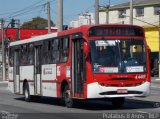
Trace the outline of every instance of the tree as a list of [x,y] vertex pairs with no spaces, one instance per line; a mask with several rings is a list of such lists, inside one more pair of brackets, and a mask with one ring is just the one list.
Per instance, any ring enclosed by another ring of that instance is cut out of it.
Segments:
[[[22,28],[26,28],[37,29],[46,29],[44,28],[48,27],[48,20],[40,17],[35,17],[37,18],[33,18],[32,21],[24,22],[24,25],[23,23]],[[54,21],[51,21],[51,26],[55,26],[56,25],[52,22]]]

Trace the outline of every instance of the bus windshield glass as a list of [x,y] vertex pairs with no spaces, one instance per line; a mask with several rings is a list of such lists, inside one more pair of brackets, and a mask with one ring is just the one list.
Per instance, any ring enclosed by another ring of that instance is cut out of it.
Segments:
[[92,69],[93,73],[139,73],[146,72],[147,70],[146,56],[146,52],[145,45],[143,40],[133,40],[127,39],[129,40],[115,39],[110,40],[106,39],[99,39],[97,40],[90,40],[91,57],[92,65]]

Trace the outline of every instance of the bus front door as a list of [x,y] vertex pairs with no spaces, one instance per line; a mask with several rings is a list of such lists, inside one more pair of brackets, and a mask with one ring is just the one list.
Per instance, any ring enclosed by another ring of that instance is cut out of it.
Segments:
[[72,43],[72,93],[74,97],[81,97],[85,96],[83,94],[84,90],[83,87],[84,89],[83,85],[85,78],[85,61],[83,47],[83,39],[75,39],[77,40],[73,40]]
[[33,51],[35,51],[34,66],[35,67],[34,70],[34,82],[35,86],[34,84],[35,88],[35,94],[40,95],[41,93],[41,48],[43,47],[39,46],[35,46],[35,50]]
[[14,53],[14,63],[13,72],[14,86],[14,93],[20,93],[20,81],[19,68],[19,50],[15,50]]

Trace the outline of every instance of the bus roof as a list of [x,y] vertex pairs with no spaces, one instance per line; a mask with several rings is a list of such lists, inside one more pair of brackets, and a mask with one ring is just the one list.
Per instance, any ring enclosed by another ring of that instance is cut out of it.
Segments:
[[118,27],[133,27],[143,29],[143,27],[135,25],[129,24],[99,24],[97,25],[86,25],[71,29],[62,31],[60,32],[58,32],[58,36],[61,36],[71,34],[78,32],[82,32],[83,30],[84,33],[88,33],[88,30],[93,27],[104,26],[113,27],[111,26],[115,27],[113,26]]
[[42,35],[34,37],[27,39],[22,40],[13,42],[10,42],[9,46],[19,45],[22,44],[34,42],[42,40],[49,39],[55,37],[57,37],[57,31],[56,33],[52,33],[44,35]]
[[118,27],[136,27],[142,29],[144,28],[141,27],[136,25],[126,24],[100,24],[98,25],[86,25],[71,29],[62,31],[60,32],[53,33],[49,34],[43,35],[38,36],[27,39],[22,40],[13,42],[10,42],[9,46],[13,46],[22,44],[34,42],[47,39],[53,38],[59,36],[63,36],[79,32],[84,32],[82,33],[87,34],[89,29],[93,27],[104,26],[109,27],[113,26]]

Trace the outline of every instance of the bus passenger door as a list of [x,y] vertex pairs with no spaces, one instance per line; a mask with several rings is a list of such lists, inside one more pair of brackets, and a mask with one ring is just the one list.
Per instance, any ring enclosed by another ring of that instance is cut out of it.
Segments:
[[20,64],[19,66],[19,57],[20,59],[19,54],[19,50],[15,50],[14,53],[14,63],[13,72],[14,86],[14,92],[16,93],[20,93],[20,81],[19,68]]
[[77,40],[73,40],[72,43],[72,93],[74,97],[83,97],[84,88],[83,85],[86,75],[85,77],[85,61],[83,47],[83,39],[75,39]]
[[40,44],[39,46],[35,46],[35,51],[34,49],[35,53],[34,57],[35,55],[34,60],[34,82],[35,86],[34,84],[35,88],[35,94],[40,95],[41,93],[41,50],[42,46]]

